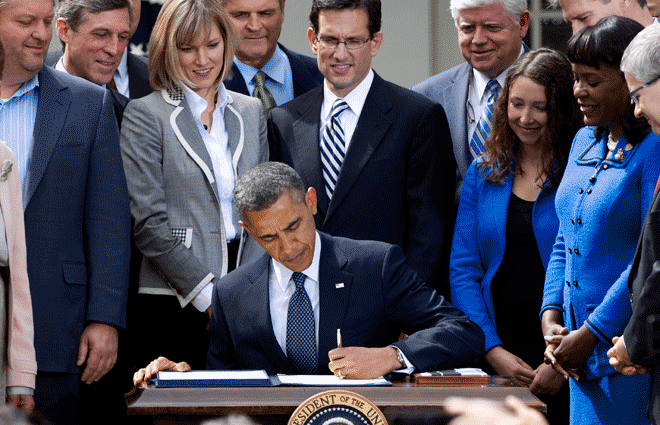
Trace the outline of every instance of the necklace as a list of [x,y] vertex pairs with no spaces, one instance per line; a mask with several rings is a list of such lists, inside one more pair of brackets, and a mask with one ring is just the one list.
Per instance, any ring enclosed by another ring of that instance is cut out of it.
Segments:
[[610,152],[613,152],[616,148],[618,143],[619,142],[615,140],[612,134],[612,132],[610,132],[608,136],[608,138],[607,147]]

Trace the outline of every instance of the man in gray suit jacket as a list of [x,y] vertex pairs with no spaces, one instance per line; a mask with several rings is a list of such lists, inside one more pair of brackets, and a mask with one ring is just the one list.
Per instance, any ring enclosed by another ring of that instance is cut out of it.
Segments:
[[530,15],[526,8],[526,0],[451,0],[450,9],[456,25],[461,52],[466,62],[415,85],[412,89],[441,104],[444,108],[448,119],[456,164],[456,184],[455,201],[457,207],[464,175],[473,159],[469,144],[489,97],[486,89],[488,81],[494,79],[503,87],[507,70],[527,48],[522,41],[528,31]]

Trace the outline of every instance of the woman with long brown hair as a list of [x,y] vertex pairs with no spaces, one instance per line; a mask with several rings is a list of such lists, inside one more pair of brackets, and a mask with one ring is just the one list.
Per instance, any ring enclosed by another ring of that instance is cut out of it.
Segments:
[[[544,342],[538,313],[542,298],[545,270],[557,232],[558,224],[554,206],[554,197],[565,167],[571,142],[580,124],[580,114],[571,90],[573,78],[569,61],[563,54],[547,49],[539,49],[523,55],[509,70],[502,93],[495,106],[492,132],[487,140],[483,156],[475,160],[466,173],[461,196],[451,254],[450,277],[452,302],[481,327],[485,335],[485,368],[491,373],[508,376],[531,389],[536,394],[557,393],[566,380],[543,362]],[[565,388],[563,398],[546,398],[549,414],[553,423],[566,422],[568,400]]]

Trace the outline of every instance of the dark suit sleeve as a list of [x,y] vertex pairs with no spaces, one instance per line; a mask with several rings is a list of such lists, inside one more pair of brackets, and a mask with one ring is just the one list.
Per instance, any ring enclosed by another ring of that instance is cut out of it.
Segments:
[[405,256],[399,247],[392,246],[386,254],[382,269],[384,298],[388,316],[401,327],[408,337],[393,344],[401,349],[411,363],[420,371],[442,368],[450,368],[476,360],[484,353],[484,335],[480,328],[468,319],[467,316],[450,304],[434,290],[427,286],[405,262]]
[[455,179],[455,161],[451,146],[451,137],[443,108],[438,104],[428,104],[418,125],[414,132],[408,159],[406,180],[407,216],[409,227],[403,247],[408,257],[408,261],[412,268],[418,271],[424,280],[444,294],[448,293],[447,275],[450,243],[452,234]]
[[125,327],[128,286],[128,275],[130,256],[130,217],[126,182],[119,149],[119,136],[110,93],[106,90],[104,95],[101,113],[94,143],[91,149],[86,187],[84,226],[85,244],[89,276],[89,290],[86,317],[87,321],[106,323],[121,327]]
[[215,284],[212,299],[212,309],[213,313],[209,325],[209,329],[211,337],[208,351],[206,368],[209,370],[227,370],[237,368],[237,362],[236,355],[231,338],[225,315],[219,295],[219,289],[217,284]]
[[640,243],[640,252],[631,272],[633,298],[632,315],[624,332],[624,338],[629,355],[633,363],[649,367],[660,355],[660,247],[658,238],[660,237],[660,210],[655,209],[648,212]]

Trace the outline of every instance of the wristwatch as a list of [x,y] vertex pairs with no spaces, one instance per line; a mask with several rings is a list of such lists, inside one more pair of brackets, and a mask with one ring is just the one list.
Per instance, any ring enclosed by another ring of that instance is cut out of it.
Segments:
[[394,347],[397,353],[397,358],[400,363],[401,363],[403,369],[404,368],[406,367],[406,364],[404,356],[402,352],[398,347]]

